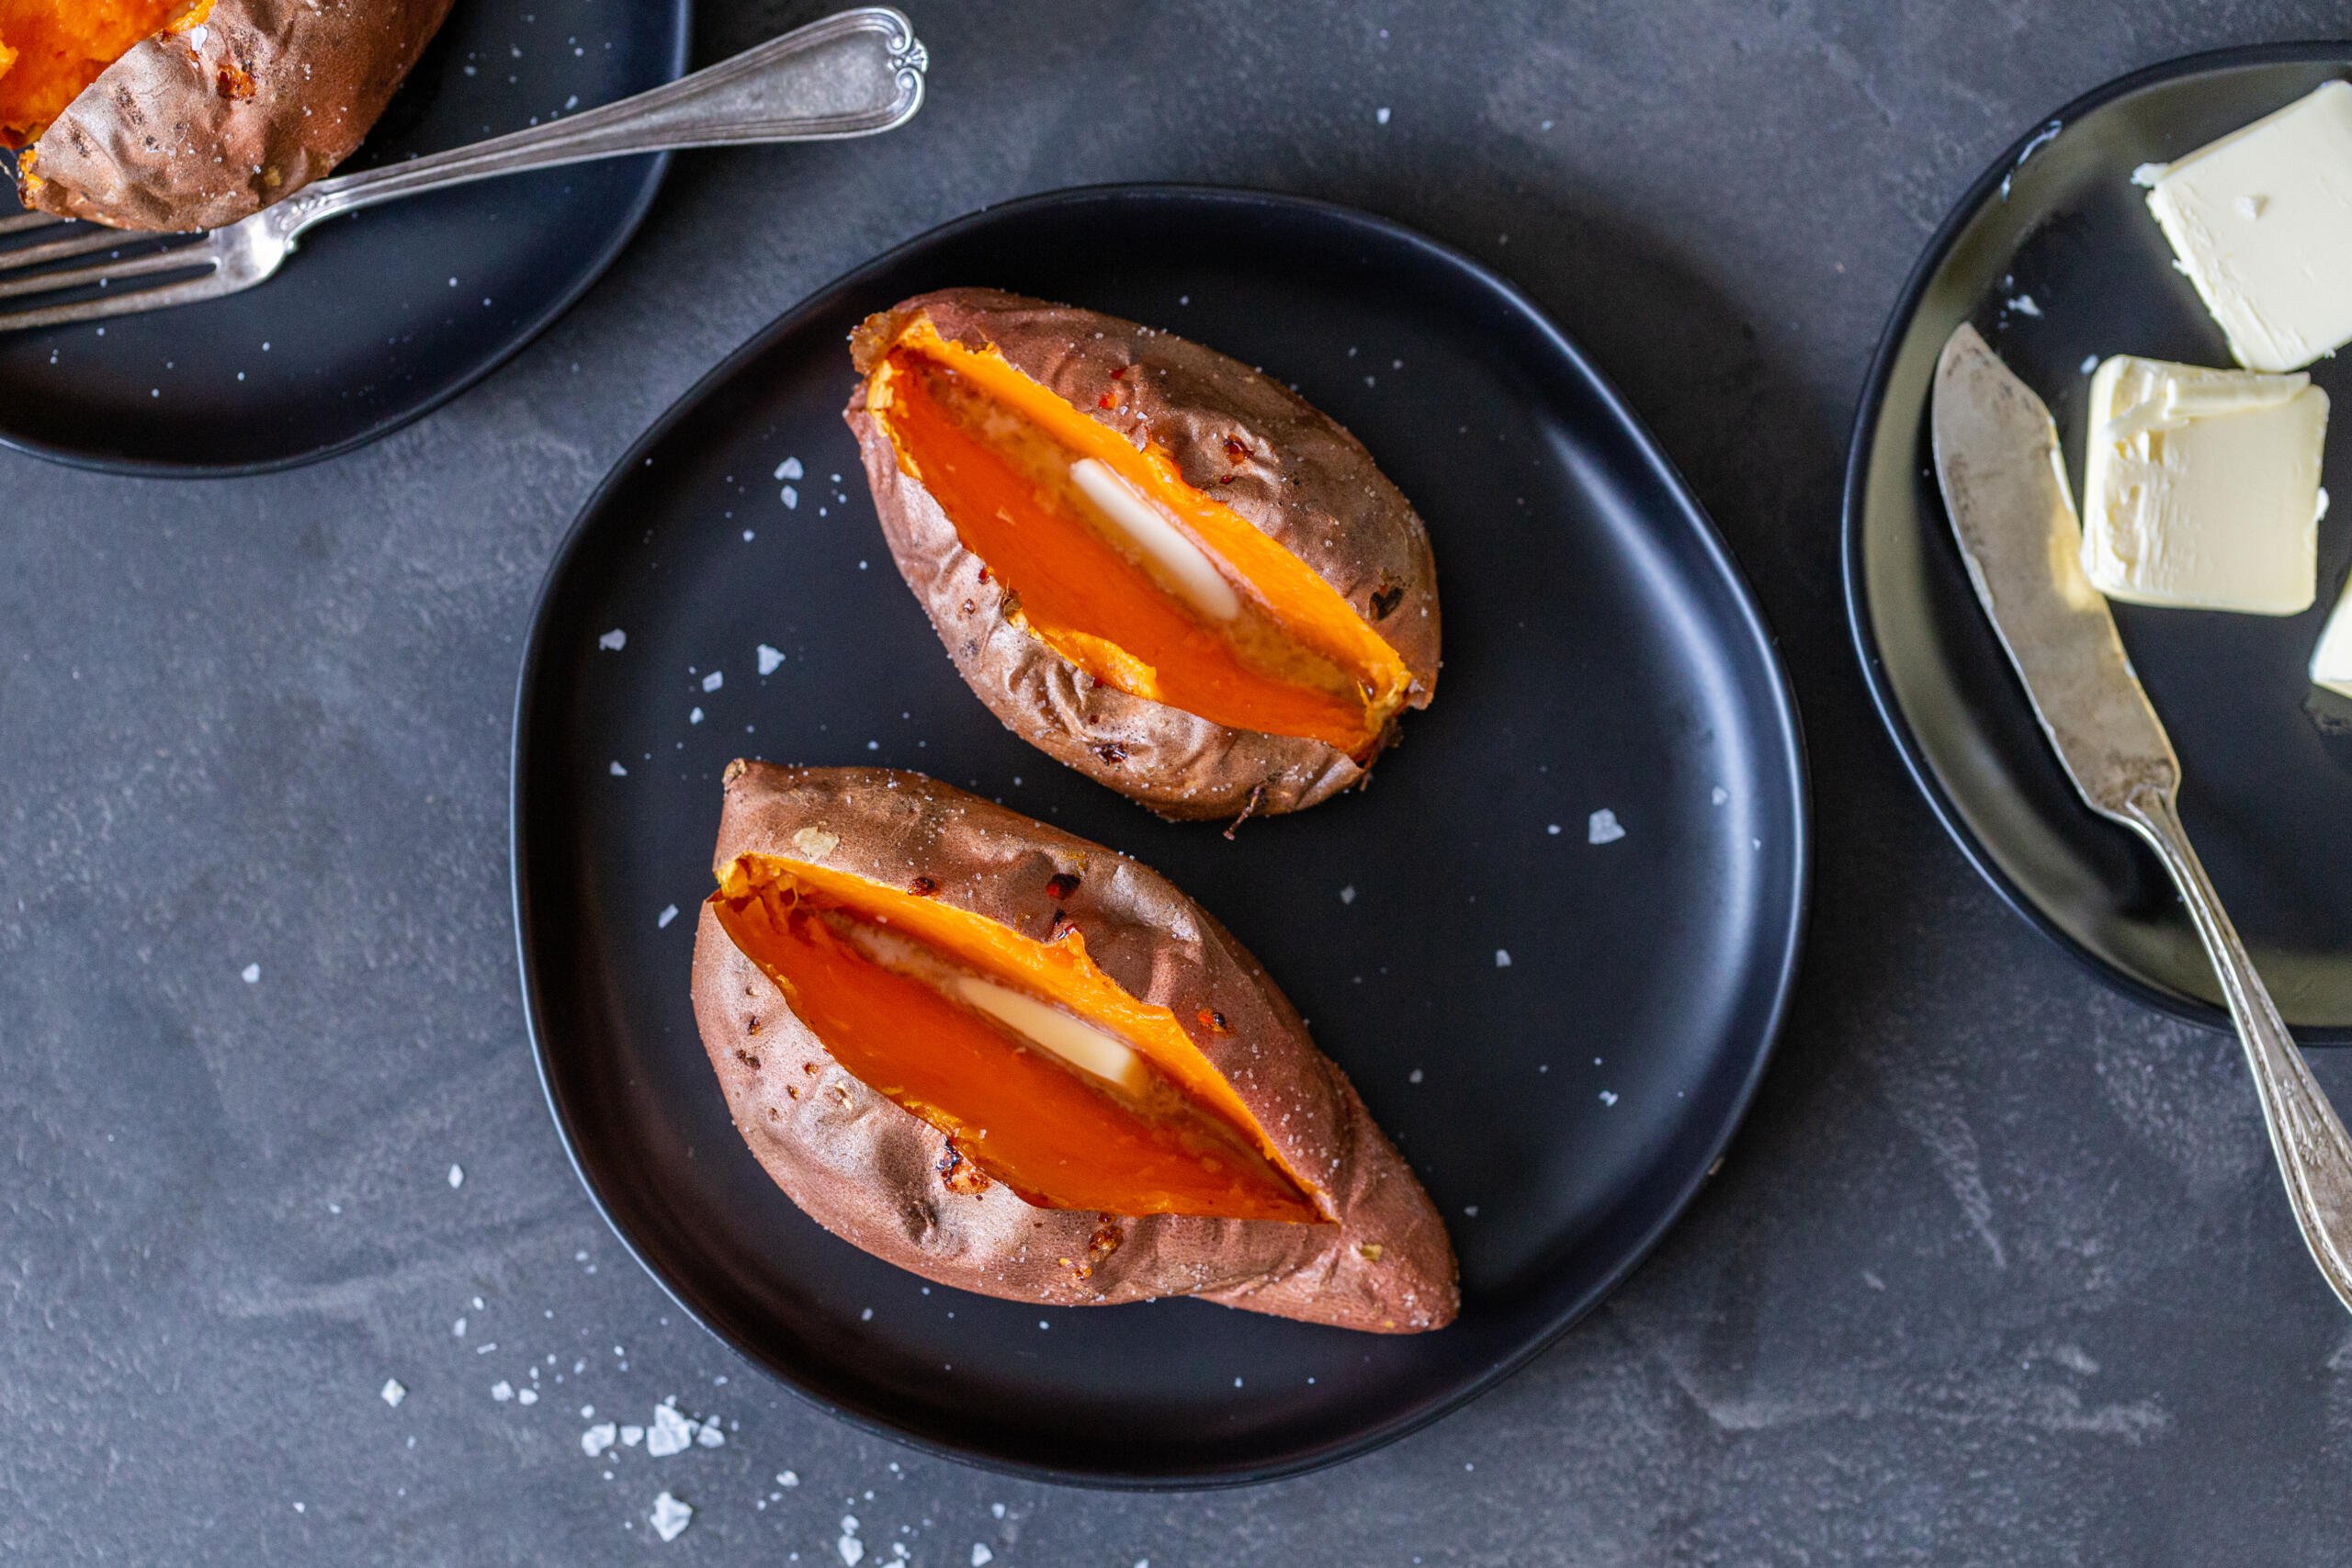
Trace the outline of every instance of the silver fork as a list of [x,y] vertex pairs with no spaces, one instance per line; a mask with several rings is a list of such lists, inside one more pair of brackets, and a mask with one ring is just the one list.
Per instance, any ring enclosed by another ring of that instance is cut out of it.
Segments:
[[[243,220],[209,232],[153,236],[31,214],[0,220],[0,300],[97,288],[109,293],[0,312],[0,333],[91,321],[221,298],[254,287],[277,273],[303,233],[321,222],[390,200],[500,175],[604,158],[701,146],[838,139],[879,133],[904,124],[922,106],[928,59],[906,16],[887,6],[863,6],[824,18],[663,87],[506,136],[383,167],[322,180]],[[108,251],[136,252],[71,267],[56,265]]]

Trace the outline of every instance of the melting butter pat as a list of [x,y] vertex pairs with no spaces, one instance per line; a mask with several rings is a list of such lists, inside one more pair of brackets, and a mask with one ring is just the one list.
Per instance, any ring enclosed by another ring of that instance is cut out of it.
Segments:
[[2352,340],[2352,85],[2332,80],[2302,98],[2168,165],[2146,165],[2133,177],[2150,187],[2147,201],[2184,270],[2225,334],[2237,363],[2260,371],[2290,371],[2308,365]]
[[2105,360],[2092,378],[2085,479],[2083,563],[2091,583],[2110,598],[2141,604],[2288,615],[2309,608],[2315,595],[2317,522],[2326,502],[2319,479],[2329,400],[2307,377],[2206,368],[2123,355]]

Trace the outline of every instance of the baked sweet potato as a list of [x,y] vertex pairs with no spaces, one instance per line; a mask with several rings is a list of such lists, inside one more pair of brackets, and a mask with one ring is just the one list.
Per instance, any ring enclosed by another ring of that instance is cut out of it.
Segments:
[[729,767],[715,867],[720,886],[700,912],[692,988],[698,1027],[737,1126],[771,1177],[815,1221],[854,1245],[940,1284],[1057,1307],[1189,1295],[1286,1317],[1382,1333],[1442,1327],[1458,1310],[1454,1257],[1436,1209],[1339,1069],[1314,1047],[1299,1017],[1261,969],[1216,921],[1159,876],[1127,858],[919,774],[884,770],[791,768],[740,761]]
[[244,218],[329,173],[358,146],[447,16],[451,0],[0,0],[0,142],[16,149],[19,197],[27,207],[129,229],[175,231],[214,227]]
[[980,288],[919,295],[867,320],[853,337],[854,362],[864,378],[848,409],[890,550],[966,681],[1012,730],[1054,757],[1170,818],[1209,818],[1298,810],[1360,782],[1408,709],[1430,703],[1439,670],[1440,624],[1432,556],[1422,521],[1352,435],[1275,380],[1184,339],[1095,312]]

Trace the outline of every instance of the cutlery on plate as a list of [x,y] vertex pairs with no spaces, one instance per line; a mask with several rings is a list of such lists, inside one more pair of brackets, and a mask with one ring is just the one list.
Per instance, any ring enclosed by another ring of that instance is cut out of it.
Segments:
[[[864,6],[819,20],[692,75],[638,96],[479,143],[321,181],[240,222],[196,234],[148,235],[31,214],[0,220],[0,241],[30,234],[31,242],[0,249],[0,300],[97,288],[105,293],[0,312],[0,333],[85,321],[220,298],[254,287],[276,274],[304,232],[321,222],[384,202],[487,178],[604,158],[705,146],[842,139],[880,133],[904,124],[922,107],[928,58],[905,15],[888,6]],[[107,252],[129,253],[67,268],[55,265]]]
[[2080,531],[2053,423],[2042,400],[2007,368],[1973,328],[1963,323],[1942,349],[1936,374],[1931,417],[1935,465],[1944,502],[1973,585],[2063,766],[2091,809],[2136,831],[2154,851],[2177,886],[2213,965],[2245,1052],[2272,1146],[2299,1230],[2332,1291],[2352,1308],[2352,1139],[2312,1076],[2188,840],[2177,807],[2181,771],[2175,750],[2126,655],[2109,605],[2086,577],[2079,560]]

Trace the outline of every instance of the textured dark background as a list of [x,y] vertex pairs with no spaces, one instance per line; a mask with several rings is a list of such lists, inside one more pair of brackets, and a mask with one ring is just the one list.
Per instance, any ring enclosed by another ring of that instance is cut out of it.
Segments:
[[[1610,6],[908,1],[934,59],[933,98],[914,127],[883,141],[684,157],[646,232],[590,299],[509,369],[417,427],[350,458],[277,478],[190,485],[116,480],[0,458],[0,1558],[60,1562],[826,1562],[851,1511],[876,1565],[903,1544],[917,1562],[1018,1564],[2336,1562],[2352,1551],[2352,1328],[2300,1252],[2233,1043],[2110,997],[1997,904],[1932,824],[1870,714],[1843,634],[1836,576],[1837,481],[1852,400],[1885,310],[1934,223],[1980,166],[2051,108],[2112,74],[2187,51],[2340,28],[2336,6],[1683,1]],[[1354,202],[1427,230],[1512,275],[1580,338],[1652,424],[1736,547],[1781,635],[1804,705],[1818,802],[1819,883],[1809,962],[1781,1058],[1720,1179],[1620,1295],[1513,1382],[1432,1429],[1341,1470],[1259,1490],[1157,1498],[1057,1491],[925,1459],[815,1415],[681,1319],[603,1228],[570,1172],[535,1085],[518,1007],[505,880],[507,720],[524,620],[555,540],[606,466],[702,370],[808,289],[885,247],[979,204],[1070,183],[1158,178],[1250,184]],[[731,1423],[726,1448],[604,1465],[581,1455],[579,1406],[639,1423],[665,1394]],[[707,1],[697,54],[707,61],[820,13],[804,0]],[[700,1510],[684,1538],[659,1547],[643,1516],[664,1486]],[[537,1364],[543,1398],[528,1408],[489,1393]],[[2352,1056],[2317,1069],[2352,1102]]]

